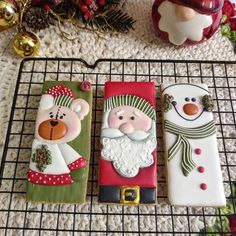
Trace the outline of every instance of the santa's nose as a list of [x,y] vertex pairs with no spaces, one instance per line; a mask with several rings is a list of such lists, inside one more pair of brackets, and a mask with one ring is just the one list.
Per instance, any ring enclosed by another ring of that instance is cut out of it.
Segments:
[[194,17],[196,13],[194,10],[188,7],[183,6],[179,5],[177,5],[175,9],[176,16],[182,21],[189,21],[194,18]]
[[132,124],[130,123],[123,123],[119,128],[120,131],[125,134],[129,134],[133,132],[134,130],[134,128]]
[[190,115],[194,115],[198,113],[199,109],[199,107],[195,104],[191,103],[187,103],[189,104],[185,104],[183,107],[183,111],[184,109],[185,114]]

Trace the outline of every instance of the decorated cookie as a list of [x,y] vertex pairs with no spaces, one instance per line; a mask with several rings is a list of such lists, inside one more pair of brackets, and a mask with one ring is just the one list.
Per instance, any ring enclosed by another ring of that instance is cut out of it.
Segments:
[[217,146],[216,129],[213,119],[213,100],[209,94],[207,86],[203,84],[199,85],[184,83],[178,84],[161,84],[162,100],[163,122],[165,145],[165,157],[167,168],[168,192],[169,200],[172,205],[189,206],[213,206],[220,207],[226,204],[219,158]]
[[60,203],[81,203],[85,201],[89,166],[91,113],[92,91],[86,90],[81,90],[81,84],[77,82],[45,82],[43,89],[43,94],[40,101],[36,122],[35,135],[32,146],[32,152],[28,174],[27,201],[33,201]]
[[99,164],[99,202],[128,204],[129,205],[142,203],[147,204],[155,203],[156,199],[156,191],[157,177],[156,170],[157,166],[156,153],[156,125],[155,102],[155,87],[153,82],[107,82],[105,85],[105,95],[103,121],[101,135],[101,148]]

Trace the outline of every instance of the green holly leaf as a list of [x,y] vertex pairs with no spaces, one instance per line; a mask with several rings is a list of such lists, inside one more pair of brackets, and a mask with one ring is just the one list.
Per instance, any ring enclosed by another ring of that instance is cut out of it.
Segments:
[[226,37],[230,36],[230,30],[231,32],[229,24],[225,24],[223,25],[222,25],[221,29],[222,35],[226,36]]
[[221,22],[221,24],[224,24],[227,19],[227,15],[222,15]]

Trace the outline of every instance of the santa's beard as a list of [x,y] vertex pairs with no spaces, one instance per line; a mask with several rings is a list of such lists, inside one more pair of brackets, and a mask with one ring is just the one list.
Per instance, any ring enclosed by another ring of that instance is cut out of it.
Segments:
[[[135,177],[139,173],[139,168],[143,168],[152,165],[154,161],[152,152],[156,149],[156,139],[155,134],[152,129],[150,133],[142,131],[138,132],[134,132],[128,136],[123,134],[117,137],[112,137],[107,134],[105,138],[105,132],[102,137],[101,142],[103,146],[102,148],[101,155],[103,159],[108,161],[112,161],[114,167],[119,174],[124,177],[129,178]],[[110,133],[114,136],[115,130],[117,135],[120,134],[118,130],[113,128]],[[109,129],[107,127],[106,131],[106,135]],[[146,137],[141,140],[141,136]]]
[[180,21],[176,15],[175,10],[176,4],[173,3],[168,1],[165,1],[161,3],[162,4],[158,7],[158,11],[161,16],[159,23],[159,28],[163,31],[168,33],[169,37],[169,41],[176,45],[182,45],[187,39],[198,42],[202,40],[203,34],[203,30],[211,25],[213,21],[211,16],[201,14],[197,13],[196,14],[193,19],[192,19],[188,21]]

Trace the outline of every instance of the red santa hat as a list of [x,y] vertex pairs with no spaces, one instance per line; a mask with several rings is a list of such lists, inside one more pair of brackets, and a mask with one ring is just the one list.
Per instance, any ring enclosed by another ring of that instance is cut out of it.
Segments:
[[202,14],[206,14],[209,15],[219,11],[223,7],[224,1],[225,0],[168,0],[171,2],[188,7],[189,7]]
[[155,90],[154,83],[146,82],[106,82],[105,86],[106,86],[104,98],[105,98],[104,107],[104,112],[110,111],[109,110],[119,106],[130,106],[135,107],[143,112],[152,119],[154,120],[156,119],[155,102]]
[[72,102],[75,97],[73,93],[69,88],[64,85],[57,85],[53,87],[48,89],[49,90],[45,91],[45,94],[49,94],[53,96],[55,99],[54,104],[57,106],[63,106],[68,107],[70,106]]

